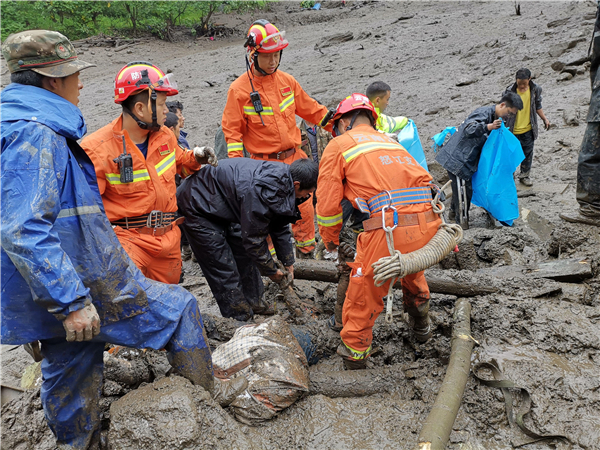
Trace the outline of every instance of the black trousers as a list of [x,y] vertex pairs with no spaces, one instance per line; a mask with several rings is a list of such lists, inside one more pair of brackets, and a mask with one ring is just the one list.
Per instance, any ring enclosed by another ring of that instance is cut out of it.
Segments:
[[[459,191],[458,180],[457,176],[448,171],[448,175],[451,182],[452,191],[451,210],[455,213],[456,223],[461,224],[460,216],[459,211]],[[467,204],[465,205],[467,218],[467,223],[469,218],[469,211],[471,203],[473,192],[471,179],[465,181],[465,188],[467,200]]]
[[247,254],[243,247],[241,235],[241,228],[239,224],[221,223],[214,222],[202,216],[186,217],[186,221],[182,224],[182,228],[187,236],[189,243],[215,298],[223,317],[244,321],[248,320],[253,317],[253,309],[258,307],[264,292],[264,287],[258,267]]
[[523,134],[515,135],[521,144],[525,157],[520,167],[520,173],[527,176],[531,169],[533,157],[534,145],[534,138],[533,131],[531,130]]
[[600,122],[589,122],[586,129],[580,151],[578,160],[577,175],[577,188],[576,197],[579,204],[581,213],[584,215],[595,217],[600,217]]

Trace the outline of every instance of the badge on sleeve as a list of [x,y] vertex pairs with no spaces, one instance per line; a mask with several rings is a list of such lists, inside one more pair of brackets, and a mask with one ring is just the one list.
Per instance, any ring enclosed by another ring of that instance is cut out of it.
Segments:
[[292,94],[293,94],[292,88],[288,86],[288,87],[281,88],[280,90],[283,96],[288,96]]
[[159,147],[159,154],[161,155],[165,155],[170,153],[170,150],[168,144],[164,144]]

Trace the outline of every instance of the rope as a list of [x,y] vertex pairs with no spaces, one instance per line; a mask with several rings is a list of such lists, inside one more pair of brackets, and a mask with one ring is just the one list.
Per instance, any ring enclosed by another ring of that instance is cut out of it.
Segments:
[[[374,285],[380,287],[390,280],[387,298],[386,313],[385,321],[389,323],[393,321],[392,312],[393,286],[398,279],[424,270],[440,262],[462,241],[463,231],[460,225],[446,223],[442,215],[446,207],[439,201],[440,189],[431,202],[432,210],[441,217],[442,222],[433,238],[422,248],[411,253],[403,254],[394,247],[393,231],[395,227],[385,227],[386,241],[390,255],[382,258],[372,264],[374,271]],[[447,186],[449,182],[442,188],[442,190]]]

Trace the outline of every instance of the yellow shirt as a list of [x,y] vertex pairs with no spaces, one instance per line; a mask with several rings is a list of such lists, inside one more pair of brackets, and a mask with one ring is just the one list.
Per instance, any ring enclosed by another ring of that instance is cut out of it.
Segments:
[[531,108],[531,92],[529,87],[526,92],[522,93],[517,90],[517,94],[520,96],[523,103],[523,109],[517,112],[514,128],[513,134],[517,135],[526,133],[532,129],[530,118]]

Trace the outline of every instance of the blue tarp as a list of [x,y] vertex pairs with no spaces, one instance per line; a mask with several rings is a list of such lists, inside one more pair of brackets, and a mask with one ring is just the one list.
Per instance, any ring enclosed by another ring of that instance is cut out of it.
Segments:
[[408,152],[423,168],[428,169],[425,156],[416,125],[412,119],[409,119],[408,124],[402,129],[398,135],[398,141]]
[[432,148],[436,153],[439,148],[443,146],[445,141],[448,134],[452,135],[457,131],[457,127],[447,127],[441,132],[435,135],[431,138],[434,142],[433,146],[432,144]]
[[497,220],[512,227],[513,220],[519,217],[518,198],[513,173],[525,157],[519,141],[502,122],[501,128],[491,132],[483,148],[477,170],[472,178],[473,195],[472,203],[485,209]]

